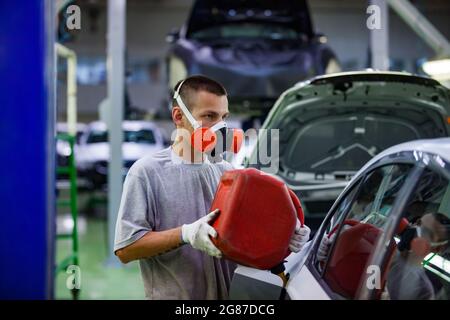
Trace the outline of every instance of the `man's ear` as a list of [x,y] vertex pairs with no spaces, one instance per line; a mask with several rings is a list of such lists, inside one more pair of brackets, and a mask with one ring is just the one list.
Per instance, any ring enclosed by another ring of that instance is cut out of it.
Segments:
[[172,109],[172,119],[174,123],[177,127],[181,127],[183,126],[183,122],[182,120],[183,114],[180,107],[176,106],[175,105]]

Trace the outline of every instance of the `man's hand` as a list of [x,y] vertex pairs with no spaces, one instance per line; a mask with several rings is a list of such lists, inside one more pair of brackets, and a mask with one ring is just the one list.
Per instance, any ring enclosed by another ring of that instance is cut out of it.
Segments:
[[214,238],[217,237],[217,233],[215,229],[208,223],[214,219],[219,212],[219,210],[217,209],[207,215],[194,222],[190,224],[184,224],[182,227],[182,238],[185,243],[188,243],[194,248],[205,252],[209,255],[216,257],[221,258],[222,254],[219,249],[216,248],[212,242],[209,237],[210,236]]
[[310,233],[310,229],[307,225],[301,226],[301,225],[299,220],[297,218],[297,222],[295,230],[293,235],[291,238],[289,248],[291,252],[295,252],[295,253],[299,252],[309,239]]

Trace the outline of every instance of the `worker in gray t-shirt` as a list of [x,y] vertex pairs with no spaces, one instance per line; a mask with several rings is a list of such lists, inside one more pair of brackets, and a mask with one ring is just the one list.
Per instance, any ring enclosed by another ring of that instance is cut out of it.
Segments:
[[[209,223],[219,212],[209,212],[217,186],[224,171],[232,169],[231,164],[221,159],[220,155],[225,149],[218,142],[212,151],[191,141],[191,134],[200,132],[202,128],[224,128],[223,123],[229,112],[226,92],[222,85],[211,79],[201,76],[193,76],[177,83],[172,111],[172,118],[177,130],[173,145],[161,151],[138,160],[130,169],[125,180],[116,227],[114,252],[124,264],[135,259],[139,261],[147,299],[226,299],[235,264],[225,259],[221,259],[221,253],[213,244],[209,237],[216,237],[217,233]],[[291,240],[290,251],[298,252],[309,238],[309,228],[298,226]]]

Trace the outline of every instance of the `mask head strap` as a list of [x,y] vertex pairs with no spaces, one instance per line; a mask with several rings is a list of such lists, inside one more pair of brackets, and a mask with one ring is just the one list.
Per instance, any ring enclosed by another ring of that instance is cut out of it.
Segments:
[[217,123],[211,127],[210,128],[211,131],[214,132],[215,132],[223,128],[227,128],[227,125],[225,121],[221,121]]
[[199,124],[192,115],[188,108],[187,107],[184,103],[181,98],[180,91],[183,84],[185,80],[183,80],[178,87],[174,94],[173,99],[175,99],[178,105],[182,110],[182,111],[194,129],[195,130],[201,127]]

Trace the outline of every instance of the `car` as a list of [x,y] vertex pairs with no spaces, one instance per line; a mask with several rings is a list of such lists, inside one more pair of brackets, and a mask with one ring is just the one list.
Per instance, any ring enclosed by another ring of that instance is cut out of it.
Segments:
[[[319,76],[307,81],[298,83],[280,96],[261,128],[266,134],[258,136],[258,141],[248,153],[241,166],[257,168],[275,175],[283,180],[301,198],[307,219],[313,231],[317,230],[331,206],[352,177],[364,164],[377,154],[391,146],[413,140],[446,137],[450,136],[450,90],[433,79],[400,72],[358,71]],[[270,155],[270,164],[262,163],[260,152],[267,143],[273,129],[280,135],[277,139],[278,151]]]
[[322,299],[437,299],[450,300],[450,138],[413,141],[394,146],[380,153],[363,166],[341,193],[313,238],[297,253],[291,253],[286,260],[285,266],[290,278],[283,292],[281,279],[267,271],[241,266],[237,267],[231,284],[230,299],[278,299],[284,292],[284,298],[293,300]]
[[[80,138],[80,143],[75,147],[75,152],[77,167],[80,177],[86,179],[90,188],[95,189],[102,189],[106,187],[108,170],[109,152],[108,136],[106,123],[96,121],[89,124],[86,130]],[[146,121],[124,121],[122,126],[124,133],[124,139],[122,147],[123,159],[124,163],[122,172],[124,177],[133,163],[142,157],[156,152],[164,148],[163,136],[160,129],[154,123]]]
[[171,44],[166,57],[167,75],[170,92],[178,81],[190,75],[202,74],[217,80],[225,86],[229,94],[229,103],[231,112],[257,116],[267,114],[277,97],[284,91],[299,81],[307,79],[315,75],[340,71],[340,66],[336,55],[326,43],[326,37],[322,34],[315,34],[312,24],[310,14],[306,0],[288,0],[256,1],[224,0],[218,1],[196,0],[186,23],[179,31],[172,31],[167,38]]

